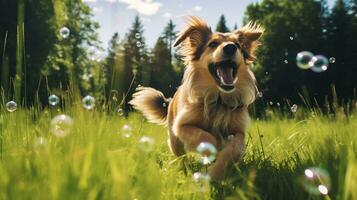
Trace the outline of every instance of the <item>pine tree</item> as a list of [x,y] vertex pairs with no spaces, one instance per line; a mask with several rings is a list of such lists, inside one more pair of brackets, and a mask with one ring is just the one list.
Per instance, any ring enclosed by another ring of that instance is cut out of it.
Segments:
[[[170,20],[164,29],[163,35],[163,39],[165,39],[165,41],[169,49],[171,55],[173,55],[172,48],[174,40],[175,42],[177,32],[175,30],[175,25],[174,25],[172,20]],[[170,61],[172,64],[171,60]]]
[[124,109],[127,114],[129,108],[127,103],[131,98],[131,96],[136,87],[140,84],[144,85],[148,85],[150,80],[150,71],[148,63],[149,62],[148,51],[146,47],[145,40],[143,35],[144,29],[143,31],[143,26],[139,16],[136,16],[132,25],[129,31],[126,35],[124,44],[123,59],[123,65],[125,77],[123,81],[124,85],[123,86],[124,90],[127,94],[124,101]]
[[230,31],[226,24],[226,20],[224,15],[222,14],[220,17],[219,22],[218,22],[216,27],[216,31],[221,32],[223,33],[228,32]]

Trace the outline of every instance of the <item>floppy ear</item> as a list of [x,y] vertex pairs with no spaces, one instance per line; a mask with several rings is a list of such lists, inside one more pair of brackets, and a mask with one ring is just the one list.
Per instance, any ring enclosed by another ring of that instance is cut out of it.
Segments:
[[258,41],[262,34],[263,34],[264,30],[260,25],[252,22],[249,22],[248,24],[241,28],[236,30],[235,32],[238,36],[238,40],[242,47],[242,49],[245,55],[244,56],[247,61],[250,62],[254,61],[255,57],[254,54],[256,49],[260,44],[260,42]]
[[178,38],[176,40],[174,44],[174,48],[175,47],[182,43],[181,49],[181,53],[186,57],[191,55],[191,59],[199,59],[200,56],[203,50],[204,45],[208,40],[208,39],[212,33],[211,29],[203,20],[199,18],[194,16],[191,16],[187,18],[187,26],[183,31],[178,34]]

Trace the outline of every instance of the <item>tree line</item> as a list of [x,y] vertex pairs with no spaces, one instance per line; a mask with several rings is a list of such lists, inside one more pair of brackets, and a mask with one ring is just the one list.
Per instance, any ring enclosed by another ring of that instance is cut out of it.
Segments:
[[[147,46],[144,35],[144,28],[139,16],[135,17],[131,27],[125,35],[114,34],[109,42],[108,49],[102,49],[97,32],[99,24],[92,19],[93,14],[89,6],[79,0],[50,1],[44,0],[29,1],[21,0],[13,1],[5,0],[0,2],[0,32],[1,98],[3,103],[13,99],[27,105],[39,104],[46,105],[49,94],[65,95],[70,94],[71,98],[78,98],[82,95],[96,96],[97,102],[108,106],[109,110],[120,109],[128,111],[127,103],[137,85],[150,86],[163,91],[165,95],[172,96],[180,83],[184,69],[184,64],[172,45],[177,33],[174,23],[170,20],[162,31],[153,48]],[[326,0],[264,0],[257,3],[253,3],[247,7],[243,24],[252,20],[262,24],[266,31],[262,39],[262,44],[258,52],[258,59],[252,67],[257,77],[259,87],[263,94],[264,100],[274,102],[288,100],[294,102],[302,102],[302,96],[312,102],[324,103],[328,99],[333,98],[331,88],[336,88],[339,101],[352,101],[355,97],[357,66],[357,0],[337,0],[332,8],[328,8]],[[317,73],[297,68],[295,59],[297,53],[305,50],[335,58],[337,62],[331,63],[327,72]],[[226,23],[224,15],[219,18],[215,31],[226,32],[237,29],[237,25],[231,28]],[[71,31],[67,39],[62,37],[59,30],[65,26]]]

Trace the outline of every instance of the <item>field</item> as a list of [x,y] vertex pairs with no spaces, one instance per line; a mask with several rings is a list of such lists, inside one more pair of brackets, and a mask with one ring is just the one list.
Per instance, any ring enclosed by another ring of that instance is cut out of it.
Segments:
[[[243,160],[232,169],[227,179],[220,183],[210,183],[203,180],[195,181],[192,177],[194,172],[205,172],[206,168],[202,166],[191,156],[176,158],[169,152],[166,141],[166,128],[147,123],[141,115],[133,113],[126,119],[118,114],[109,115],[99,111],[88,111],[78,105],[64,111],[54,108],[41,111],[37,109],[19,109],[11,113],[2,106],[0,116],[1,141],[0,182],[0,199],[134,199],[138,200],[157,199],[299,199],[357,199],[357,145],[357,125],[356,112],[347,116],[343,114],[327,117],[320,116],[317,112],[305,112],[304,117],[284,117],[276,111],[272,110],[268,119],[253,119],[247,138],[247,149]],[[74,120],[69,134],[64,137],[57,137],[51,133],[50,123],[52,118],[64,112]],[[305,179],[304,170],[312,167],[328,172],[313,182]],[[310,183],[312,187],[319,187],[321,180],[328,190],[328,195],[309,193],[302,186]],[[139,143],[141,136],[148,136],[156,140],[152,145]],[[295,115],[301,114],[301,109]]]

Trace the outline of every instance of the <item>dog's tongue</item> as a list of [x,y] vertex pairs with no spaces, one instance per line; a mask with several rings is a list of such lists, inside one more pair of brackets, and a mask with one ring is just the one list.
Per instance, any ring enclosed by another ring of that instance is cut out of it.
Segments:
[[225,85],[233,85],[234,80],[233,73],[233,68],[227,67],[218,67],[217,70],[217,74],[220,79],[221,83],[223,83]]

